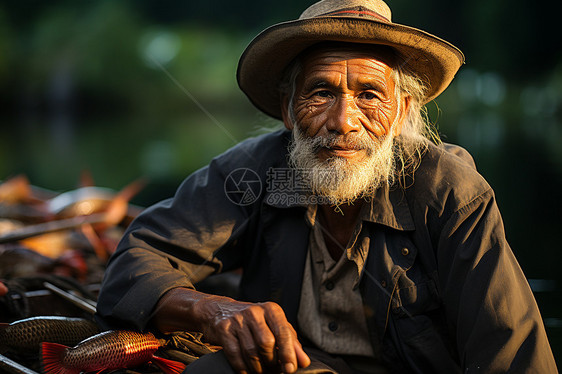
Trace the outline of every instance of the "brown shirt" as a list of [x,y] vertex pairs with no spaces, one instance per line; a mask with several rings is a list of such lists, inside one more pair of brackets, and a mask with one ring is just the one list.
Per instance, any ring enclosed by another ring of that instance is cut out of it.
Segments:
[[308,224],[312,227],[309,242],[309,250],[304,270],[298,319],[301,333],[318,348],[328,353],[350,355],[360,355],[374,357],[374,353],[370,343],[361,295],[358,286],[364,263],[363,259],[368,255],[369,239],[362,231],[362,221],[360,217],[343,255],[336,261],[329,254],[324,239],[324,235],[329,235],[316,218],[317,206],[313,205],[308,208],[307,217]]

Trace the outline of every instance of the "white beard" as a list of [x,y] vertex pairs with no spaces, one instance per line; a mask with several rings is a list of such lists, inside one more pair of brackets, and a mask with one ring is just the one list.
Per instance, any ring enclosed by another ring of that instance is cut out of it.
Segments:
[[[349,204],[360,198],[367,198],[373,195],[374,191],[384,183],[391,183],[395,172],[394,151],[394,137],[390,134],[379,140],[374,140],[367,136],[363,138],[350,138],[349,136],[307,137],[297,124],[293,130],[293,140],[289,146],[289,161],[292,167],[300,171],[312,194],[326,198],[333,205]],[[319,159],[318,152],[323,148],[329,148],[336,145],[344,147],[364,150],[365,156],[360,160],[351,161],[343,157],[334,156],[324,160]]]

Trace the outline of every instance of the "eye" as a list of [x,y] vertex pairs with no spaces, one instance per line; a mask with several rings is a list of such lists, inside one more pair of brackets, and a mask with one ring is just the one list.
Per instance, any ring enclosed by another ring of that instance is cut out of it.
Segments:
[[368,91],[364,91],[366,92],[362,92],[359,96],[361,99],[369,100],[373,100],[378,99],[378,97],[375,93]]
[[330,91],[326,90],[319,90],[321,91],[317,91],[312,95],[317,96],[323,98],[330,98],[332,97],[332,93]]

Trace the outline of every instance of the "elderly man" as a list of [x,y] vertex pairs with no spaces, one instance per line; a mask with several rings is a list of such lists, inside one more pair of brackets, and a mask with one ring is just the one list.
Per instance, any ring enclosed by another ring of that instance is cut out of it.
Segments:
[[[440,143],[424,120],[422,107],[446,88],[465,58],[456,47],[428,33],[391,22],[390,10],[382,0],[324,0],[308,8],[297,20],[276,25],[262,32],[245,50],[239,64],[238,79],[242,89],[260,110],[284,122],[286,130],[246,140],[186,179],[174,197],[147,209],[129,228],[108,267],[98,302],[98,318],[104,325],[169,332],[181,330],[202,331],[207,341],[223,346],[223,351],[205,356],[187,367],[189,372],[351,372],[388,373],[557,372],[535,299],[507,242],[493,192],[476,170],[469,154],[459,147]],[[209,275],[242,267],[239,300],[197,292],[194,285]]]

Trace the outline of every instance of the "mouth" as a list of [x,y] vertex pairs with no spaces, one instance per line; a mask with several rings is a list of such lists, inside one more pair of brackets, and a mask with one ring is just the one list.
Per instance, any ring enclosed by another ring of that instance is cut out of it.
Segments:
[[351,159],[360,157],[363,153],[368,152],[368,144],[360,139],[356,138],[350,138],[344,139],[343,137],[329,136],[323,137],[319,136],[312,139],[312,150],[322,160],[338,158]]
[[335,157],[350,158],[354,157],[363,150],[353,147],[333,146],[331,147],[322,147],[320,152],[328,157]]

